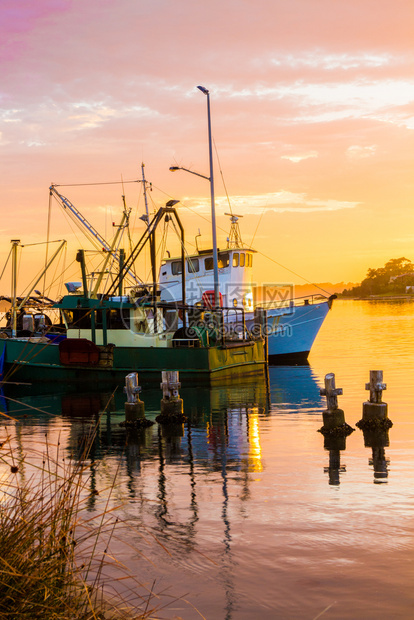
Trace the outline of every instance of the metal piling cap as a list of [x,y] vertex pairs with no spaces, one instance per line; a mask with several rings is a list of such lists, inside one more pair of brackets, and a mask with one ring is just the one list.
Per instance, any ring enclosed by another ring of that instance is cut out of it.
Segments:
[[365,389],[370,391],[370,402],[375,403],[381,403],[382,395],[382,391],[387,390],[387,384],[383,382],[383,370],[370,370],[370,382],[365,384]]
[[338,409],[338,401],[337,396],[343,394],[343,388],[336,388],[335,383],[335,373],[328,373],[325,377],[325,388],[320,389],[320,396],[326,396],[328,410]]

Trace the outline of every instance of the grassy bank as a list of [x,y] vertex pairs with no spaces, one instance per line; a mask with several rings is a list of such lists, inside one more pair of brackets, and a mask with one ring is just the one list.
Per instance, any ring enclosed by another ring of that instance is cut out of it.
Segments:
[[[75,460],[65,458],[59,445],[49,445],[48,440],[31,455],[20,454],[16,447],[13,426],[6,426],[0,436],[0,619],[38,620],[87,620],[156,618],[155,610],[151,609],[152,595],[143,600],[140,608],[131,608],[126,601],[117,597],[109,599],[104,587],[105,581],[109,579],[113,591],[116,571],[123,567],[107,554],[108,544],[116,534],[117,521],[108,509],[92,516],[85,510],[90,497],[89,464],[86,460],[88,445],[82,458]],[[110,487],[105,493],[110,497]]]

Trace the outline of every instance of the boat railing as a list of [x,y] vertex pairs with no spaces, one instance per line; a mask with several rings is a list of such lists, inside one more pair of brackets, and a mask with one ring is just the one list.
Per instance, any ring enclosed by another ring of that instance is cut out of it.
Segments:
[[301,296],[287,299],[281,299],[268,301],[257,301],[254,307],[260,307],[268,310],[275,309],[286,309],[293,308],[298,305],[312,305],[330,299],[328,296],[320,294],[314,294],[310,295]]
[[235,343],[253,339],[252,335],[246,327],[245,312],[244,308],[227,307],[211,308],[201,305],[190,306],[178,303],[158,302],[155,306],[164,310],[164,326],[167,331],[174,332],[174,346],[193,346],[197,346],[195,341],[199,341],[202,346],[209,346],[213,344],[220,344],[225,345],[230,342]]

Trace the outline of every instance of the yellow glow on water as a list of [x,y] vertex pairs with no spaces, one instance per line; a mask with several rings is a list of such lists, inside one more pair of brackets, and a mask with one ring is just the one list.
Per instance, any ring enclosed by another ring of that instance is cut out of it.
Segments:
[[259,424],[259,412],[257,407],[253,409],[249,409],[249,471],[260,472],[263,470],[262,459],[262,453],[260,441]]

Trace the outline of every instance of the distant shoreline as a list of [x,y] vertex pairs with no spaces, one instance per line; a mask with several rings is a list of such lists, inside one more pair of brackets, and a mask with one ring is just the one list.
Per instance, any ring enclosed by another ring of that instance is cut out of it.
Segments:
[[361,297],[355,296],[344,296],[338,293],[338,299],[344,300],[348,300],[379,301],[392,301],[399,300],[410,301],[414,301],[414,294],[387,295],[373,295]]

